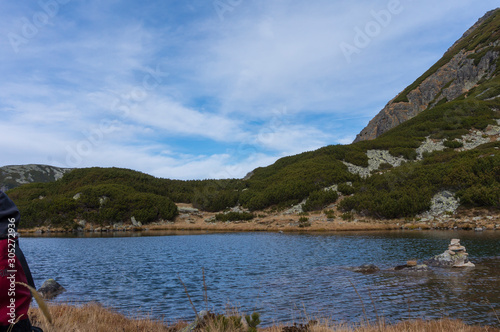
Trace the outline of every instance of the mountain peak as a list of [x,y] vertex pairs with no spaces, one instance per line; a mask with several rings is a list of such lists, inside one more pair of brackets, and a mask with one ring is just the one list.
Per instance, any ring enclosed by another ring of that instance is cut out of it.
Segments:
[[357,136],[354,142],[374,139],[385,132],[414,117],[423,111],[433,107],[442,101],[451,101],[464,94],[482,82],[489,81],[498,75],[500,68],[500,8],[488,12],[481,18],[454,43],[437,63],[386,105]]

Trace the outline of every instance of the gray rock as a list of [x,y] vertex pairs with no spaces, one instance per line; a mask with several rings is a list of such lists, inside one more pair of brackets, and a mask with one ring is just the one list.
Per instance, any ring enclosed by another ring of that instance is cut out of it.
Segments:
[[178,209],[179,213],[183,214],[198,213],[199,213],[199,209],[187,207],[178,207]]
[[249,212],[249,210],[241,207],[242,206],[238,205],[236,206],[231,208],[229,212],[243,213],[248,212]]
[[361,273],[374,273],[380,270],[378,267],[372,264],[365,264],[357,267],[351,268],[350,269],[351,271]]
[[353,174],[359,174],[362,178],[366,178],[370,176],[372,172],[379,169],[381,164],[387,163],[394,167],[400,166],[402,163],[408,161],[404,158],[400,157],[395,157],[390,154],[388,150],[369,150],[366,152],[368,159],[368,167],[363,167],[351,164],[347,162],[343,161],[344,164],[348,167],[348,171]]
[[212,217],[206,218],[204,221],[207,223],[215,223],[216,221],[216,219],[213,215]]
[[4,191],[14,188],[23,184],[35,182],[43,182],[43,183],[56,181],[62,177],[66,173],[72,170],[71,168],[63,168],[45,165],[31,164],[25,165],[12,165],[0,167],[0,188]]
[[105,196],[103,196],[99,198],[99,203],[101,207],[109,200],[109,197]]
[[453,193],[449,191],[443,191],[436,194],[431,200],[431,206],[430,210],[419,215],[417,217],[421,218],[425,218],[427,219],[432,218],[448,213],[455,213],[460,205],[459,199],[456,199]]
[[66,291],[66,289],[53,279],[47,279],[43,284],[37,291],[44,299],[52,299],[64,292]]
[[305,199],[300,203],[298,204],[293,206],[282,213],[284,215],[298,214],[303,212],[302,206],[303,207],[304,203],[305,204],[307,200]]
[[134,216],[131,217],[131,221],[133,225],[133,226],[140,227],[142,226],[142,224],[139,220],[138,222]]
[[416,149],[417,155],[417,160],[421,160],[423,159],[423,155],[424,153],[428,153],[436,151],[441,151],[445,149],[446,148],[444,145],[444,140],[433,140],[429,138],[431,137],[427,137],[425,141],[421,144],[421,146]]
[[396,266],[394,269],[394,270],[399,271],[414,271],[419,272],[428,271],[429,269],[428,265],[424,264],[419,264],[421,265],[416,265],[412,266],[406,265]]

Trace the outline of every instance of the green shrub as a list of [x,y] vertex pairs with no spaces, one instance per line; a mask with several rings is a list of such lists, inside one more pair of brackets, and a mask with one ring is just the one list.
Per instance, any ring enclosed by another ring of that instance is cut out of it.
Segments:
[[344,221],[352,221],[354,218],[353,214],[351,213],[353,212],[346,212],[342,214],[341,217]]
[[491,207],[500,208],[500,191],[498,183],[491,186],[483,185],[476,185],[466,189],[458,193],[458,196],[460,199],[461,204],[471,207]]
[[257,332],[257,326],[261,323],[260,318],[260,314],[256,312],[253,312],[251,316],[246,314],[245,319],[248,325],[248,332]]
[[346,183],[343,183],[338,185],[337,190],[343,194],[344,195],[350,195],[354,193],[355,192],[355,188],[353,186]]
[[383,164],[382,162],[379,166],[379,170],[385,170],[393,168],[394,167],[390,164],[385,162]]
[[443,142],[443,144],[445,147],[454,149],[463,147],[463,143],[455,140],[447,140]]
[[311,223],[309,222],[309,218],[305,217],[300,217],[298,221],[299,223],[299,227],[302,228],[311,226]]
[[213,212],[221,211],[234,206],[237,205],[239,197],[239,192],[234,190],[225,190],[224,188],[220,188],[214,185],[209,185],[195,189],[192,199],[193,206],[201,210]]
[[388,150],[391,155],[395,157],[402,157],[408,160],[415,160],[417,157],[417,153],[415,148],[395,147],[393,147]]
[[325,214],[328,219],[334,219],[335,217],[335,212],[332,210],[327,210],[326,209]]
[[320,210],[326,206],[333,203],[338,199],[338,195],[336,191],[330,190],[325,190],[321,189],[313,192],[312,191],[302,208],[304,212]]

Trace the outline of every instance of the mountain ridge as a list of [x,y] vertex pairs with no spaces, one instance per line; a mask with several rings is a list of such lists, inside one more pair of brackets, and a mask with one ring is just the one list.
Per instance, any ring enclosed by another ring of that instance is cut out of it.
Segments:
[[9,190],[24,184],[35,182],[40,182],[42,183],[55,181],[61,178],[66,173],[72,170],[72,168],[66,168],[47,165],[39,164],[27,164],[23,165],[8,165],[0,167],[0,190],[5,191]]
[[500,42],[498,41],[500,16],[500,7],[487,13],[470,28],[447,51],[440,60],[414,82],[388,103],[368,124],[356,137],[353,143],[374,139],[390,129],[412,118],[423,111],[436,105],[442,100],[450,101],[469,91],[479,82],[484,79],[488,80],[497,75],[500,68]]

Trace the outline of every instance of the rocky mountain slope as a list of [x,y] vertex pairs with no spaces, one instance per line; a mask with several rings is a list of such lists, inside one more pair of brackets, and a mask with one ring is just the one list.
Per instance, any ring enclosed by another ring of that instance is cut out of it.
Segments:
[[[498,39],[500,32],[500,8],[489,12],[464,34],[444,55],[439,61],[418,79],[392,100],[381,110],[357,136],[354,142],[374,139],[390,129],[414,117],[423,111],[445,101],[451,101],[469,91],[479,83],[493,80],[500,72],[500,43]],[[500,95],[499,90],[496,95]]]
[[12,165],[0,167],[0,190],[5,191],[20,186],[20,185],[35,182],[51,182],[61,178],[66,173],[72,170],[71,168],[63,168],[45,165],[28,164],[30,165]]
[[[500,39],[500,9],[487,15],[462,37],[440,61],[390,103],[385,113],[371,122],[374,126],[373,139],[364,139],[350,145],[332,145],[280,159],[270,166],[257,168],[243,179],[181,181],[164,179],[125,169],[109,168],[76,169],[54,182],[28,184],[34,182],[50,181],[60,176],[67,170],[34,165],[16,166],[9,174],[2,168],[0,183],[25,184],[9,191],[9,195],[20,208],[26,227],[48,227],[56,225],[70,230],[88,223],[107,227],[138,221],[145,225],[182,219],[174,203],[191,204],[200,211],[219,212],[249,211],[258,219],[260,215],[295,214],[323,211],[329,220],[339,215],[345,221],[367,218],[386,220],[428,221],[437,227],[457,227],[455,217],[460,214],[484,214],[490,225],[494,214],[500,215]],[[309,227],[307,216],[300,215],[304,222],[296,227]],[[380,117],[386,120],[379,124]]]

